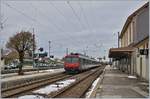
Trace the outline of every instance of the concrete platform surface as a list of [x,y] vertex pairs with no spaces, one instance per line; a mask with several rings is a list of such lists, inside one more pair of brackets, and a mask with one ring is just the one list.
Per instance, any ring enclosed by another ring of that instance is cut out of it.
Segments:
[[[40,73],[51,73],[63,71],[65,70],[62,68],[58,69],[51,69],[43,70],[39,70],[39,72],[38,74],[38,71],[34,71],[24,72],[24,75],[22,76],[28,76],[37,75]],[[1,74],[1,79],[6,79],[4,80],[9,79],[13,79],[15,77],[19,78],[17,77],[21,78],[22,77],[17,74],[19,73],[9,73],[7,74]],[[12,78],[9,78],[10,77]]]
[[[110,67],[109,65],[107,66],[106,66],[104,75],[103,79],[99,85],[99,86],[96,91],[95,98],[140,98],[149,97],[149,92],[148,87],[149,89],[149,83],[147,82],[142,82],[138,80],[135,76],[128,75],[120,71],[116,68]],[[147,89],[148,91],[145,90]]]
[[35,72],[36,71],[30,72],[25,72],[24,75],[19,75],[12,73],[14,74],[9,74],[9,75],[7,74],[5,75],[6,77],[2,79],[1,80],[1,89],[5,89],[19,85],[27,83],[41,79],[43,79],[59,73],[64,72],[64,69],[51,69],[47,70],[42,70],[38,72],[37,71]]
[[17,80],[21,79],[30,78],[43,75],[49,74],[53,74],[61,72],[64,72],[64,69],[50,69],[48,70],[40,70],[39,72],[35,71],[29,72],[25,72],[24,75],[19,75],[16,73],[7,74],[1,75],[1,79],[2,77],[1,82],[3,83],[4,82],[8,82],[13,80]]

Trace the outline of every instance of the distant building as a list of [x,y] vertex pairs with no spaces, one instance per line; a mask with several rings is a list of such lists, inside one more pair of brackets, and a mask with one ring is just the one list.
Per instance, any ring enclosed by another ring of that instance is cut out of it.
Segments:
[[[148,2],[128,17],[124,25],[119,38],[120,38],[120,48],[111,48],[109,52],[109,57],[114,59],[113,60],[115,61],[115,65],[117,65],[119,69],[133,75],[136,75],[145,80],[149,80],[149,53],[148,55],[149,49],[148,51],[149,47],[149,2]],[[143,50],[143,55],[142,53]]]
[[4,60],[2,56],[2,50],[0,48],[0,66],[1,70],[4,69]]
[[5,50],[1,48],[0,51],[0,59],[1,57],[0,62],[0,68],[3,69],[4,69],[5,63],[5,56],[8,55],[9,51],[10,50]]

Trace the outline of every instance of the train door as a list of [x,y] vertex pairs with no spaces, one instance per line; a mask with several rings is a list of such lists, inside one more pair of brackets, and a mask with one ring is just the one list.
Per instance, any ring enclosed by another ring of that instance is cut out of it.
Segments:
[[82,68],[85,69],[86,69],[86,61],[87,60],[83,59],[83,63]]

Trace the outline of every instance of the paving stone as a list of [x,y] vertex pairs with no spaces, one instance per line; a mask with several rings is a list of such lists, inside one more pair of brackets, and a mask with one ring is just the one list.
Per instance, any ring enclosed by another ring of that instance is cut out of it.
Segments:
[[141,89],[140,90],[140,85],[147,86],[147,83],[139,83],[138,79],[134,78],[128,78],[129,75],[126,74],[122,72],[115,68],[115,69],[111,67],[108,66],[104,69],[106,69],[104,76],[104,77],[103,81],[99,84],[99,88],[97,90],[96,96],[94,97],[99,98],[141,98],[148,97],[148,94]]

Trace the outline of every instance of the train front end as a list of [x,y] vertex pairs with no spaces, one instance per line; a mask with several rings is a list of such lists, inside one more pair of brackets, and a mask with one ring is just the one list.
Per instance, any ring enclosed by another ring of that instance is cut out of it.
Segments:
[[67,55],[65,58],[64,67],[65,71],[69,73],[78,73],[79,72],[80,62],[79,64],[79,59],[78,55]]

